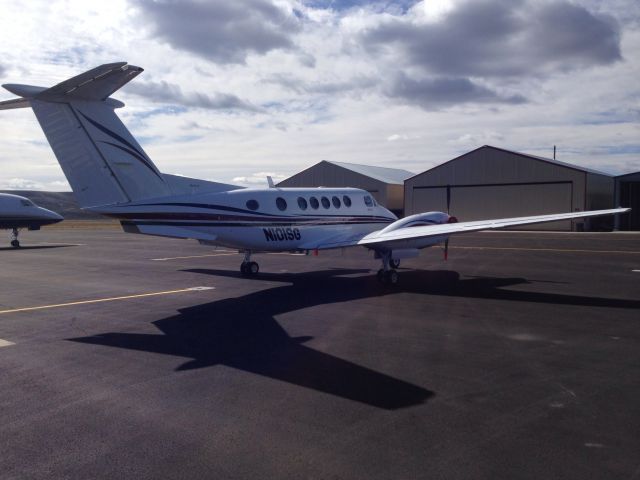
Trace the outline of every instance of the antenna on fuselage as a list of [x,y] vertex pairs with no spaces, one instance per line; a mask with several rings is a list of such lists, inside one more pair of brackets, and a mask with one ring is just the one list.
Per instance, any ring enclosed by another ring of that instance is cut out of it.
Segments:
[[267,176],[267,180],[269,188],[276,188],[275,185],[275,184],[271,176]]

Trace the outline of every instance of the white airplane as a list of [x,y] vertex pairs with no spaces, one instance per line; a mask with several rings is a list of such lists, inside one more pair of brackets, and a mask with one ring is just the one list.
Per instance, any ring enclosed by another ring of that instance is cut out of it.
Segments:
[[12,230],[11,239],[11,246],[18,249],[20,245],[18,238],[19,230],[25,228],[32,230],[38,230],[43,226],[63,221],[63,217],[54,212],[36,205],[30,200],[24,197],[12,194],[0,193],[0,229],[8,229]]
[[620,213],[629,209],[615,209],[468,222],[457,222],[456,218],[444,212],[426,212],[400,219],[375,201],[367,191],[351,188],[280,188],[244,189],[236,186],[195,180],[161,173],[113,111],[125,105],[109,96],[142,72],[142,68],[122,62],[102,65],[49,88],[6,83],[3,87],[21,98],[0,102],[0,109],[31,107],[45,134],[82,208],[119,219],[125,232],[194,239],[202,243],[233,248],[245,253],[240,269],[245,276],[258,273],[259,265],[251,259],[252,253],[268,251],[309,251],[356,246],[362,246],[372,250],[383,263],[377,278],[386,283],[397,283],[397,268],[400,259],[417,256],[420,249],[444,243],[446,252],[449,236],[469,232],[545,222]]

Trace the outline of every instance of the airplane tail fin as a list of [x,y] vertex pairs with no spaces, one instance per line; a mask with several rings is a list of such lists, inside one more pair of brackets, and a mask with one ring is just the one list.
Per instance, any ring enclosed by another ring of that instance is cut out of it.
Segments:
[[172,194],[171,187],[129,131],[115,113],[114,109],[124,106],[123,102],[109,98],[110,95],[141,73],[144,69],[121,62],[100,66],[48,88],[6,83],[3,87],[21,98],[0,102],[0,110],[16,108],[31,107],[46,136],[81,207],[90,207],[128,202]]

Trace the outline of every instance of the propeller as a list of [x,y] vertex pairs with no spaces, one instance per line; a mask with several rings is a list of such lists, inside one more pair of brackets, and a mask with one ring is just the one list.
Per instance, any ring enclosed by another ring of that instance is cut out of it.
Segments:
[[446,208],[447,214],[450,214],[451,193],[451,186],[448,184],[447,183],[446,190]]
[[446,261],[448,258],[448,253],[449,239],[448,237],[445,241],[444,254],[444,260]]

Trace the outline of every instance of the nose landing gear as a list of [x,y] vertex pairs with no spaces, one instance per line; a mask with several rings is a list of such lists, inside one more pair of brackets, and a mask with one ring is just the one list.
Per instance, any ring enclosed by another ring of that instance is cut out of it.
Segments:
[[18,240],[18,230],[19,229],[16,228],[12,229],[11,240],[11,242],[10,243],[13,248],[19,248],[20,246],[20,244]]

